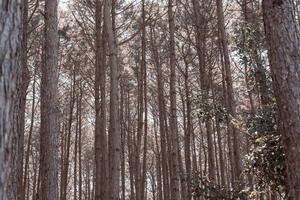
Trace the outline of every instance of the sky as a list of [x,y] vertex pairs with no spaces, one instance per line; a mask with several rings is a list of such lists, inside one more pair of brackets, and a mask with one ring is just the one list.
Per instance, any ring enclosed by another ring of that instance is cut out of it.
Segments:
[[59,8],[63,10],[67,10],[68,4],[70,1],[71,0],[59,0]]

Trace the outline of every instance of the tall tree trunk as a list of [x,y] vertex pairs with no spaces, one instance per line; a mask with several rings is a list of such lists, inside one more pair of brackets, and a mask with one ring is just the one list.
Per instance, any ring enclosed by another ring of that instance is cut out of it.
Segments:
[[[217,110],[217,103],[215,99],[215,89],[213,86],[212,90],[213,94],[213,101],[215,112],[215,121],[216,125],[217,139],[218,149],[219,157],[220,175],[220,182],[222,186],[225,186],[225,166],[224,159],[222,147],[221,130],[220,123],[221,117]],[[211,81],[213,81],[212,78]],[[214,85],[213,83],[212,85]]]
[[5,1],[1,1],[0,6],[0,80],[0,152],[0,199],[17,199],[17,195],[18,193],[16,185],[17,183],[16,176],[14,175],[18,160],[18,136],[14,126],[13,125],[13,121],[15,117],[14,111],[16,94],[16,85],[19,77],[20,69],[19,64],[20,55],[18,51],[20,47],[21,17],[21,1],[17,0],[7,0]]
[[283,136],[283,143],[286,156],[288,194],[290,199],[300,199],[300,173],[299,169],[300,165],[300,161],[299,157],[300,151],[300,108],[300,80],[299,76],[300,72],[300,45],[299,32],[297,28],[293,7],[293,0],[263,0],[263,12],[266,38],[269,50],[269,58],[273,81],[275,95],[279,110],[280,122],[280,130]]
[[121,195],[121,199],[124,200],[125,200],[126,196],[126,170],[126,164],[125,143],[126,134],[125,130],[126,124],[125,126],[126,121],[126,117],[125,119],[126,114],[124,109],[125,107],[125,82],[123,78],[122,78],[120,82],[121,82],[120,85],[121,94],[120,98],[120,114],[121,132],[121,173],[121,191],[122,191]]
[[[32,139],[34,122],[35,110],[36,91],[36,70],[35,68],[34,72],[32,88],[32,101],[31,114],[31,118],[29,130],[28,137],[27,145],[25,155],[24,173],[23,188],[23,199],[25,200],[26,198],[26,192],[27,184],[29,187],[29,182],[28,178],[29,174],[28,172],[29,166],[29,160],[31,148]],[[29,193],[27,193],[28,198],[29,197]]]
[[96,115],[95,138],[95,149],[96,171],[96,177],[95,199],[107,199],[107,157],[107,147],[106,124],[106,80],[105,82],[106,74],[105,70],[106,68],[106,46],[107,44],[105,40],[105,28],[102,24],[102,15],[103,3],[99,0],[97,0],[96,3],[96,44],[96,48],[95,85],[95,101]]
[[147,145],[148,129],[148,121],[147,123],[148,116],[147,95],[148,90],[147,89],[147,73],[146,52],[146,17],[145,4],[145,0],[142,0],[142,61],[143,75],[142,73],[143,79],[143,88],[144,95],[143,93],[144,109],[144,131],[143,152],[143,158],[141,180],[141,200],[146,199],[147,195],[147,183],[146,179],[147,167],[147,149],[148,143]]
[[76,73],[74,68],[73,71],[72,84],[71,88],[72,87],[70,91],[70,106],[68,122],[67,127],[67,134],[65,150],[66,150],[64,156],[62,169],[61,184],[61,190],[62,192],[60,198],[62,200],[66,200],[67,198],[68,178],[69,167],[70,159],[71,138],[72,134],[73,111],[74,109],[75,99],[76,79]]
[[104,14],[104,18],[108,40],[109,59],[110,69],[110,114],[109,137],[109,170],[109,200],[118,200],[120,188],[119,184],[120,172],[121,150],[121,139],[119,119],[119,88],[118,90],[119,74],[117,47],[116,40],[113,27],[114,22],[111,20],[114,19],[114,13],[111,17],[112,3],[110,0],[105,0]]
[[21,76],[18,81],[17,86],[18,93],[17,105],[15,112],[17,117],[17,121],[18,143],[18,164],[17,168],[18,186],[18,200],[21,200],[25,198],[24,195],[26,188],[23,187],[23,173],[24,139],[25,118],[26,96],[30,80],[30,76],[27,64],[28,57],[27,53],[28,39],[28,0],[23,0],[22,27],[22,31],[21,54]]
[[58,134],[59,130],[58,121],[58,103],[57,94],[58,90],[57,88],[58,76],[57,72],[58,64],[58,53],[57,8],[57,0],[45,0],[45,31],[44,46],[45,50],[42,68],[41,91],[41,117],[40,140],[40,164],[41,170],[40,174],[41,184],[41,199],[48,200],[58,199],[58,142]]
[[184,58],[185,66],[184,82],[185,92],[186,114],[186,118],[185,137],[184,141],[185,145],[185,161],[186,173],[187,191],[187,195],[186,200],[191,199],[192,197],[191,178],[192,178],[191,149],[191,136],[193,135],[192,130],[193,132],[192,117],[192,112],[190,94],[189,74],[189,64],[187,59],[186,57]]
[[77,93],[76,96],[76,124],[75,133],[74,150],[74,172],[73,170],[74,177],[73,184],[74,196],[74,200],[77,200],[77,165],[78,161],[77,157],[78,151],[78,135],[79,119],[79,98]]
[[78,122],[78,175],[79,173],[78,182],[79,187],[78,192],[78,200],[82,200],[82,164],[82,105],[83,91],[82,84],[80,81],[80,89],[79,100],[78,105],[79,103],[78,109],[79,109],[78,113],[79,117]]
[[[192,0],[194,15],[194,22],[196,38],[196,45],[197,55],[199,60],[200,70],[200,76],[201,88],[203,95],[202,94],[202,99],[205,105],[209,105],[209,98],[208,100],[210,87],[208,78],[210,69],[208,69],[209,66],[206,60],[207,60],[206,56],[207,52],[206,48],[207,35],[206,31],[202,31],[204,30],[202,29],[207,30],[207,19],[206,19],[199,14],[200,6],[198,1],[194,0]],[[209,179],[212,181],[216,180],[215,179],[215,166],[213,146],[212,129],[212,123],[210,119],[208,118],[209,119],[205,119],[205,125],[207,137],[208,155],[208,161],[209,169],[208,167],[209,175]],[[208,111],[208,108],[204,107],[204,112]]]
[[179,160],[178,149],[179,151],[178,142],[178,137],[177,116],[176,93],[176,68],[175,45],[175,27],[174,16],[175,14],[173,10],[173,0],[168,0],[168,9],[169,31],[170,36],[169,49],[169,53],[170,75],[170,128],[171,150],[172,164],[171,168],[173,177],[172,178],[172,199],[177,200],[181,200],[180,191],[180,177]]
[[[224,61],[225,75],[227,94],[227,109],[232,118],[236,118],[236,108],[234,96],[233,85],[231,70],[229,52],[228,47],[228,43],[225,28],[224,14],[223,7],[223,2],[222,0],[218,0],[216,1],[217,5],[217,14],[218,22],[219,38],[221,45],[221,49]],[[240,140],[239,131],[234,127],[232,123],[229,123],[229,130],[233,140],[233,155],[234,163],[233,161],[234,167],[234,175],[235,181],[239,181],[238,182],[242,181],[242,176],[241,178],[242,172],[241,152],[240,149]]]
[[166,111],[164,95],[164,90],[162,72],[161,65],[159,59],[159,55],[155,39],[156,37],[155,30],[151,29],[151,50],[153,55],[154,63],[157,73],[157,88],[158,92],[157,99],[158,97],[159,117],[159,129],[160,135],[161,157],[162,173],[163,189],[163,193],[164,199],[169,199],[170,197],[170,183],[168,175],[168,165],[167,158],[168,160],[167,149],[167,138],[166,115]]
[[162,177],[162,172],[161,155],[161,151],[159,147],[158,136],[157,131],[155,131],[155,144],[156,150],[155,154],[156,158],[156,167],[157,183],[157,191],[158,189],[157,195],[157,199],[159,200],[163,200],[163,194]]

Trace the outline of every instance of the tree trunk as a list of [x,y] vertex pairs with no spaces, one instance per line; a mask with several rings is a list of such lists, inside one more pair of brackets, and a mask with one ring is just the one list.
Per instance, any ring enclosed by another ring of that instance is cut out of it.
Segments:
[[41,91],[41,117],[40,140],[40,164],[41,170],[40,174],[41,184],[41,200],[49,200],[58,199],[58,142],[58,134],[59,130],[58,121],[58,103],[57,94],[58,90],[57,88],[58,76],[57,72],[58,64],[58,52],[57,9],[57,0],[45,0],[45,38],[44,44],[45,52],[43,60],[42,68]]
[[[231,72],[229,52],[228,47],[228,43],[225,28],[224,14],[223,7],[223,1],[221,0],[217,0],[217,12],[218,22],[219,38],[221,45],[221,49],[224,61],[225,75],[227,94],[227,109],[232,118],[236,118],[236,108],[234,96],[232,76]],[[232,135],[233,149],[233,153],[234,175],[235,181],[241,182],[242,180],[241,173],[242,175],[242,164],[241,160],[240,141],[239,131],[235,128],[231,122],[229,124],[229,129],[231,137]]]
[[283,143],[286,156],[288,193],[289,199],[300,199],[300,173],[299,169],[300,165],[300,161],[299,157],[300,151],[300,108],[300,80],[299,76],[300,72],[300,48],[299,32],[297,28],[293,7],[293,0],[263,0],[263,12],[266,38],[269,50],[269,58],[272,75],[275,94],[276,99],[279,110],[280,122],[280,130],[283,136]]
[[170,36],[169,49],[169,53],[170,75],[170,129],[171,149],[172,167],[171,165],[172,173],[172,199],[177,200],[181,200],[180,191],[180,177],[179,160],[178,149],[179,151],[178,142],[178,137],[177,116],[176,93],[176,68],[175,45],[175,26],[174,17],[175,13],[173,11],[173,0],[168,0],[168,9],[169,31]]
[[143,98],[144,104],[144,131],[143,152],[143,158],[141,180],[141,200],[146,199],[147,197],[147,182],[146,178],[147,168],[147,149],[148,143],[147,145],[148,137],[148,121],[147,123],[148,116],[147,95],[147,72],[146,51],[146,21],[145,0],[142,0],[142,63],[141,67],[143,68],[143,75],[142,73],[143,79],[143,88],[144,95],[143,93],[144,100]]
[[[26,192],[27,184],[29,187],[29,180],[27,180],[29,175],[28,171],[29,167],[29,159],[31,148],[32,139],[34,122],[35,110],[36,92],[36,68],[35,70],[33,79],[32,90],[32,101],[31,114],[31,118],[29,130],[28,137],[27,145],[25,155],[24,175],[23,186],[23,199],[25,200],[26,198]],[[29,197],[29,195],[27,192],[27,196]]]
[[[184,121],[186,121],[184,130],[185,134],[184,142],[185,156],[186,180],[187,186],[187,195],[186,200],[191,199],[192,192],[191,183],[192,173],[191,152],[191,136],[193,135],[192,130],[193,132],[192,117],[192,112],[190,95],[189,74],[189,64],[187,58],[185,57],[189,56],[187,54],[184,58],[185,68],[184,80],[185,94],[185,100],[184,102],[184,98],[182,98],[183,106],[184,107],[186,103],[186,116],[184,117]],[[185,113],[185,109],[183,109],[184,114]]]
[[164,90],[162,72],[162,67],[159,60],[159,53],[157,49],[156,40],[155,41],[156,36],[155,32],[152,28],[151,31],[151,49],[155,67],[156,68],[157,76],[157,88],[158,92],[157,96],[158,100],[159,116],[159,127],[160,137],[161,155],[162,175],[163,193],[164,199],[169,199],[170,197],[170,184],[168,175],[167,148],[167,139],[166,116],[165,114],[166,112],[164,94]]
[[111,0],[105,0],[104,14],[104,18],[108,40],[109,60],[111,77],[110,75],[110,115],[109,138],[109,184],[109,198],[107,199],[114,200],[119,200],[119,193],[120,189],[119,182],[120,174],[121,152],[121,139],[119,119],[119,88],[118,90],[119,82],[119,72],[117,52],[117,46],[114,32],[113,23],[114,15],[111,16],[112,4]]
[[95,85],[95,102],[96,114],[95,137],[95,152],[96,168],[95,199],[106,199],[107,197],[107,168],[107,146],[106,123],[106,80],[105,82],[106,74],[105,70],[106,68],[106,46],[107,44],[105,40],[105,28],[102,24],[102,20],[103,18],[102,14],[103,4],[100,0],[97,0],[96,3],[96,40],[96,48]]
[[19,55],[21,24],[21,1],[17,0],[8,0],[6,1],[1,1],[0,6],[0,80],[0,152],[0,199],[17,199],[17,195],[18,193],[16,185],[17,183],[16,176],[14,175],[18,160],[18,136],[14,126],[13,121],[15,118],[14,112],[16,93],[16,85],[19,77],[20,69],[19,65],[20,53]]
[[62,200],[66,200],[67,198],[68,178],[69,166],[70,158],[69,160],[70,155],[71,141],[72,131],[73,113],[75,101],[75,97],[76,81],[76,73],[74,68],[73,70],[72,84],[71,87],[72,87],[70,91],[70,106],[68,122],[67,127],[68,127],[67,130],[66,147],[66,151],[64,155],[62,170],[61,183],[61,190],[62,192],[60,198]]
[[79,187],[78,192],[78,200],[82,200],[82,104],[83,92],[82,85],[80,82],[80,89],[79,100],[78,105],[79,103],[78,109],[79,109],[78,113],[79,117],[78,122],[78,175],[79,173],[78,182]]
[[17,118],[17,122],[18,142],[19,140],[18,147],[18,163],[17,170],[18,176],[17,174],[18,180],[18,200],[25,199],[25,192],[26,188],[24,188],[23,181],[23,174],[24,140],[25,117],[26,100],[26,96],[28,87],[29,86],[30,78],[29,72],[27,64],[28,57],[27,53],[28,39],[28,0],[23,0],[22,27],[22,31],[21,54],[21,76],[19,79],[17,84],[18,96],[16,100],[17,102],[17,106],[15,111]]

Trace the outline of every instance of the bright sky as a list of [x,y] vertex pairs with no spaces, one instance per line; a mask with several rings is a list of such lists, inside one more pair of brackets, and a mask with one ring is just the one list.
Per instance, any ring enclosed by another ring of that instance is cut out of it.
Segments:
[[71,1],[69,0],[59,0],[59,8],[63,10],[66,10],[69,2]]

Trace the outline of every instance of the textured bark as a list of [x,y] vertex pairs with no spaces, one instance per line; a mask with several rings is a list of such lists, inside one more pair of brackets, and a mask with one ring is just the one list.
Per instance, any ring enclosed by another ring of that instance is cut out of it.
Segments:
[[14,113],[16,93],[16,86],[20,71],[19,62],[20,57],[19,52],[20,45],[21,17],[21,1],[17,0],[6,0],[0,2],[0,106],[0,179],[0,199],[17,199],[17,194],[21,191],[17,191],[17,178],[14,174],[17,166],[18,158],[18,136],[13,123],[15,118]]
[[297,28],[293,7],[293,0],[263,0],[263,11],[265,30],[269,51],[269,58],[272,75],[275,94],[276,99],[279,110],[280,122],[279,127],[283,137],[283,143],[286,156],[288,193],[290,199],[300,199],[300,173],[299,169],[300,165],[300,161],[299,157],[300,151],[300,108],[300,57],[300,45],[299,32]]
[[101,62],[101,53],[102,55],[101,48],[101,35],[102,11],[102,7],[101,2],[102,1],[98,0],[96,2],[96,10],[95,14],[96,28],[95,26],[96,33],[96,37],[95,44],[96,50],[95,54],[96,58],[95,67],[95,115],[96,113],[95,120],[95,154],[96,180],[96,184],[95,199],[100,199],[101,197],[101,156],[103,152],[102,150],[101,143],[101,137],[100,110],[101,107],[100,102],[100,68],[102,63]]
[[106,80],[105,82],[106,76],[105,72],[106,66],[106,46],[107,44],[105,40],[105,28],[102,24],[103,14],[102,15],[103,6],[103,2],[97,0],[96,3],[96,31],[96,48],[95,85],[95,102],[96,114],[95,137],[95,149],[96,171],[96,178],[95,199],[106,199],[107,197],[107,168],[107,161],[108,157],[107,152],[108,152],[107,147],[106,122]]
[[170,75],[170,126],[171,152],[172,164],[171,168],[172,172],[172,199],[177,200],[181,199],[180,190],[180,177],[179,160],[178,149],[179,151],[178,142],[178,137],[177,116],[176,93],[176,68],[175,45],[175,25],[174,21],[173,0],[168,0],[168,12],[169,28],[170,40],[169,53]]
[[120,174],[121,152],[121,136],[120,132],[119,111],[119,72],[117,52],[117,46],[114,31],[114,11],[111,16],[112,2],[109,0],[105,0],[104,13],[104,21],[106,28],[108,43],[109,60],[110,70],[110,111],[109,138],[108,142],[109,148],[109,198],[107,199],[114,200],[118,200],[120,188],[119,184]]
[[40,140],[40,172],[41,186],[40,190],[42,200],[49,200],[58,199],[58,135],[59,131],[58,122],[58,101],[57,96],[58,88],[57,90],[58,76],[57,72],[58,64],[58,46],[57,15],[57,0],[45,0],[45,23],[44,54],[42,67],[41,90],[41,117]]

